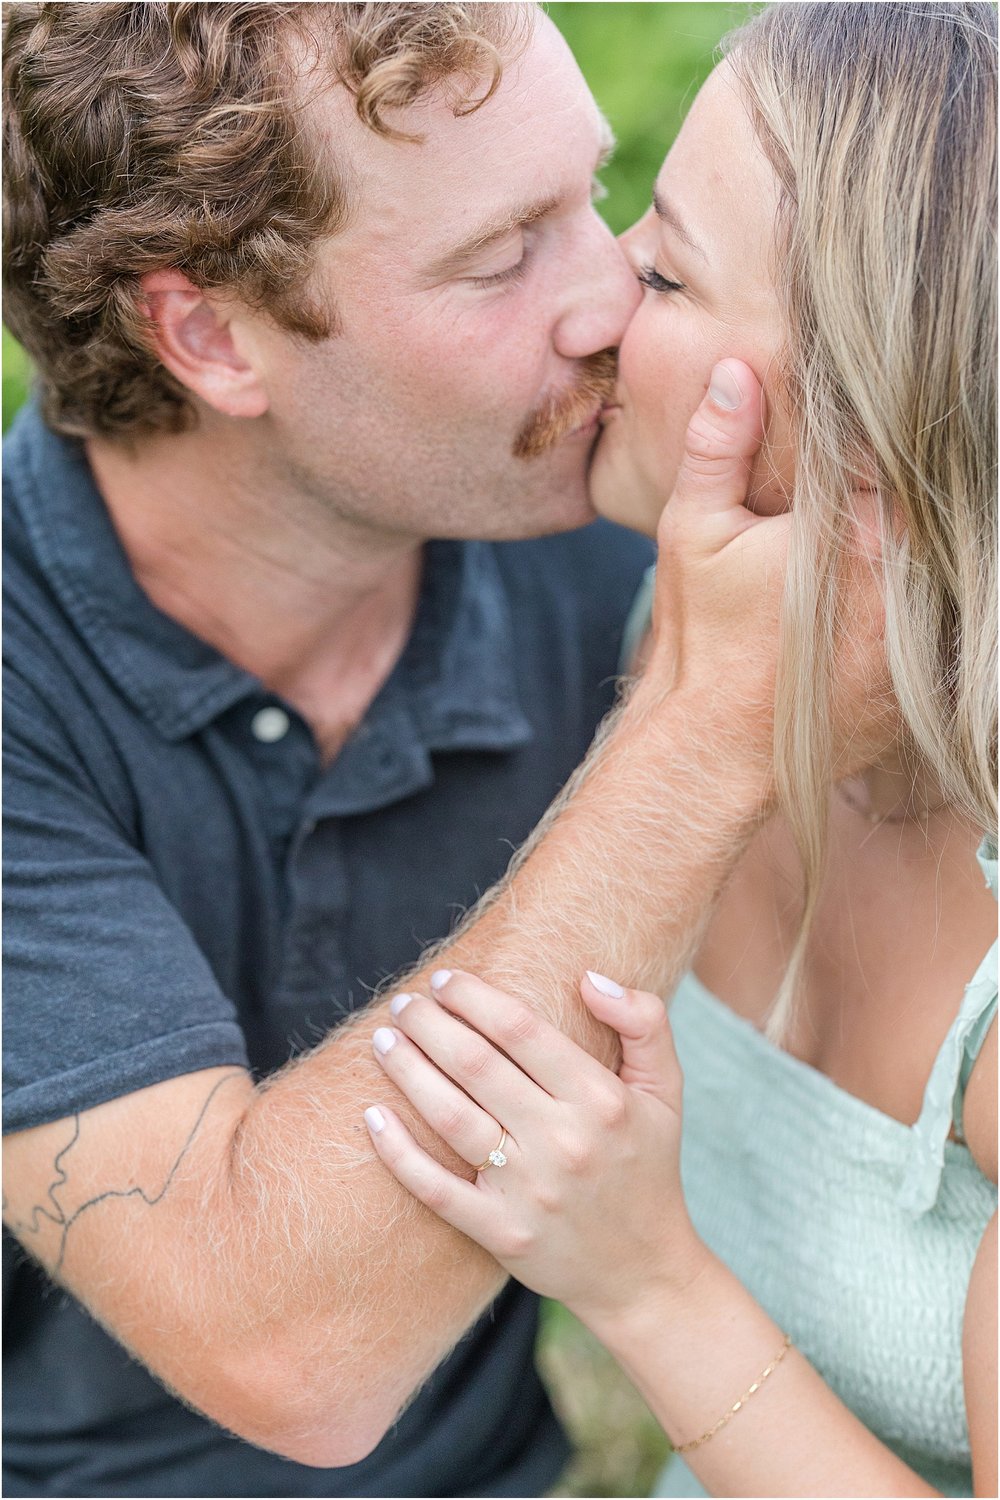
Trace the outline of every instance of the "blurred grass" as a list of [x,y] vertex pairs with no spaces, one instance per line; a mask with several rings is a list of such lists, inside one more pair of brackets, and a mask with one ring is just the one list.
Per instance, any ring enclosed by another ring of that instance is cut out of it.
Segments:
[[576,1452],[554,1488],[547,1493],[552,1497],[628,1497],[647,1496],[670,1451],[668,1440],[647,1406],[606,1350],[566,1309],[555,1303],[544,1304],[537,1356],[540,1372]]
[[[713,55],[721,38],[757,6],[732,3],[569,3],[559,0],[546,8],[568,41],[619,141],[614,159],[601,175],[609,191],[601,211],[617,234],[647,210],[655,177],[687,108],[713,64]],[[544,1310],[539,1347],[540,1364],[556,1405],[576,1445],[577,1453],[553,1494],[560,1496],[646,1496],[669,1448],[661,1429],[612,1359],[565,1309],[549,1303]],[[2,398],[4,431],[25,397],[30,373],[25,354],[4,328]]]

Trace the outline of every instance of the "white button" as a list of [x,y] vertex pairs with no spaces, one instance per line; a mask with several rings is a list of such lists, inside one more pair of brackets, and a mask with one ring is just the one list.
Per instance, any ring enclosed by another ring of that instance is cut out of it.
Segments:
[[258,741],[269,744],[281,740],[290,729],[290,720],[288,714],[279,707],[273,706],[260,709],[254,716],[251,722],[251,732]]

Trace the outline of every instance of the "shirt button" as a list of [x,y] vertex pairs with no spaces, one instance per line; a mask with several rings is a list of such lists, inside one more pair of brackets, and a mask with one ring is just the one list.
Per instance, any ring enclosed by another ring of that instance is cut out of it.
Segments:
[[289,715],[281,707],[272,706],[260,709],[251,720],[251,733],[260,743],[270,744],[279,741],[286,735],[290,727]]

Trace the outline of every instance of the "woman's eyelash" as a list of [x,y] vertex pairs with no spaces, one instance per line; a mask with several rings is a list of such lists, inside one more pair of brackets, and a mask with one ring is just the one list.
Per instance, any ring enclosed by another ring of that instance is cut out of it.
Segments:
[[667,293],[685,290],[684,284],[670,280],[664,277],[651,266],[647,266],[640,269],[637,273],[637,278],[641,284],[656,292]]

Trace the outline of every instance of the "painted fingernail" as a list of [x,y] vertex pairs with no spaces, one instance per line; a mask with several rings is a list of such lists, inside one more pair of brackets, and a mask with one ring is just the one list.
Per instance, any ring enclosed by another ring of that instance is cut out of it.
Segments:
[[712,370],[709,391],[714,402],[721,408],[731,411],[738,408],[742,400],[742,391],[734,375],[725,366],[718,364]]
[[594,987],[602,994],[612,998],[622,998],[626,990],[613,980],[592,971],[586,971],[587,976]]
[[430,987],[435,990],[442,988],[452,977],[452,971],[445,969],[441,969],[434,972],[430,978]]
[[409,993],[400,993],[394,997],[390,1003],[390,1010],[393,1015],[398,1017],[406,1007],[415,997]]
[[391,1028],[380,1027],[373,1033],[372,1042],[375,1050],[384,1056],[397,1044],[397,1034]]
[[364,1110],[364,1117],[369,1130],[374,1134],[381,1132],[385,1126],[385,1119],[381,1111],[376,1107],[372,1106]]

